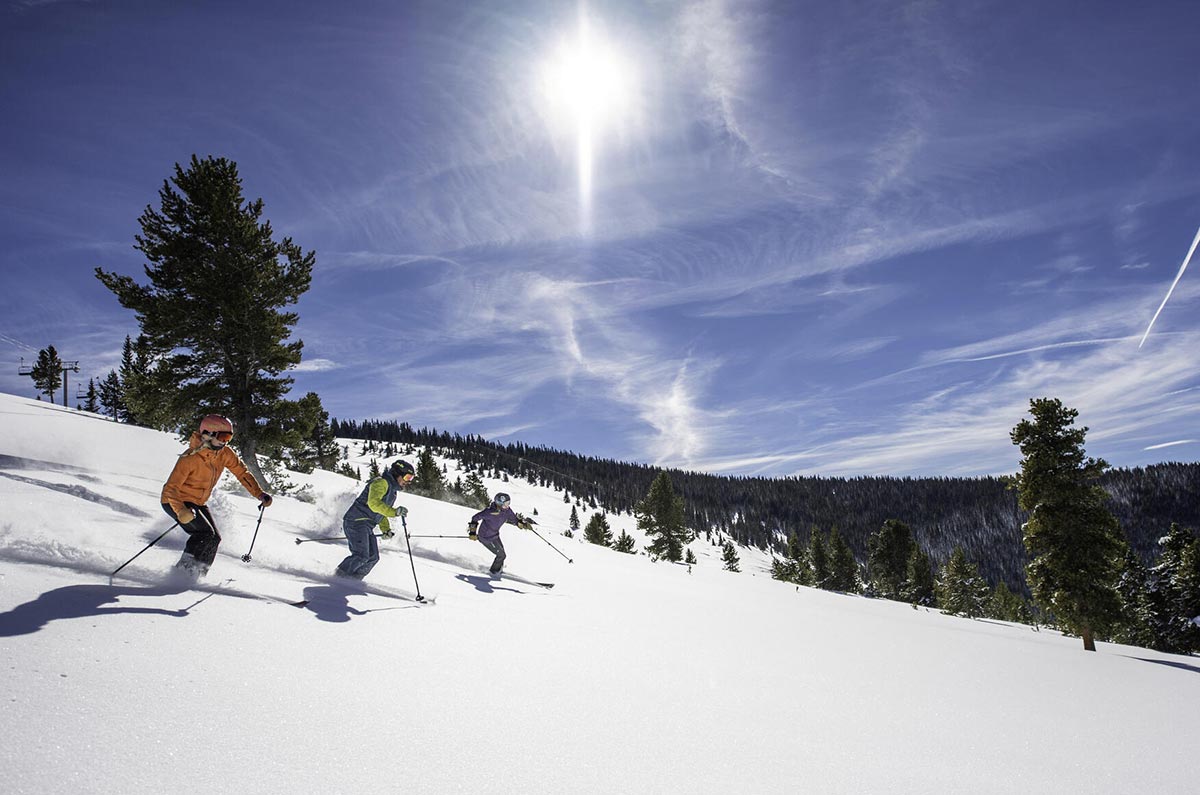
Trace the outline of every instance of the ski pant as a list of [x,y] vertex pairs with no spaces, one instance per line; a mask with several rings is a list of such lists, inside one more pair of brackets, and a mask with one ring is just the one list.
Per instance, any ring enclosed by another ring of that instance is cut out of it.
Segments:
[[499,536],[492,538],[479,538],[479,542],[490,551],[494,553],[495,558],[490,567],[490,572],[494,574],[501,572],[506,558],[506,553],[502,542]]
[[[210,566],[215,559],[221,538],[211,514],[207,506],[187,502],[183,504],[196,515],[190,523],[180,525],[188,536],[184,552],[200,562]],[[163,510],[172,518],[178,521],[178,517],[169,503],[162,503]]]
[[369,573],[379,560],[379,549],[373,523],[366,521],[343,520],[343,528],[351,553],[338,567],[338,573],[342,575],[362,579]]

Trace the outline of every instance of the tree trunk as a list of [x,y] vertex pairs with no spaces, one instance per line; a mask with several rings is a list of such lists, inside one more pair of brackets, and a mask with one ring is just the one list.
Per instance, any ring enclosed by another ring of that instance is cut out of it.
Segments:
[[1096,651],[1096,648],[1091,627],[1085,624],[1081,629],[1081,634],[1086,652],[1087,651]]
[[261,470],[256,454],[257,446],[257,440],[243,436],[240,440],[239,449],[243,462],[264,491],[270,492],[272,488],[270,483]]

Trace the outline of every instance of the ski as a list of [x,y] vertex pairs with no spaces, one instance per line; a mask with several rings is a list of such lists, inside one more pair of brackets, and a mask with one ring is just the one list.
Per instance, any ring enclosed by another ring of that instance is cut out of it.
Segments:
[[313,577],[311,581],[336,588],[348,595],[362,594],[367,595],[372,595],[425,605],[433,605],[437,598],[426,595],[419,595],[347,578],[336,577],[328,578],[317,578]]
[[506,579],[529,585],[541,587],[545,589],[550,589],[554,587],[556,583],[536,581],[519,576],[510,574],[502,571],[499,576],[502,579]]

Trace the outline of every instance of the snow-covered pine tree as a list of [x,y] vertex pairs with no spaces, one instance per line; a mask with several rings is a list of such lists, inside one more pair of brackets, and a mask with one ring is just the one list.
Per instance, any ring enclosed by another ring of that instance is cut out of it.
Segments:
[[935,584],[932,563],[927,553],[918,545],[914,544],[906,565],[906,577],[904,589],[902,595],[904,600],[916,605],[932,605],[935,600]]
[[1189,599],[1183,586],[1188,577],[1185,572],[1188,562],[1196,556],[1188,552],[1200,542],[1186,529],[1173,522],[1166,535],[1159,539],[1160,554],[1148,572],[1146,589],[1151,637],[1150,648],[1176,653],[1188,653],[1195,643],[1194,604],[1189,606]]
[[984,615],[989,593],[987,583],[979,573],[977,565],[968,561],[962,546],[957,546],[941,572],[936,584],[936,590],[939,606],[943,612],[952,615],[961,615],[972,619]]
[[859,575],[859,567],[851,549],[842,537],[836,525],[831,531],[829,542],[829,563],[830,573],[828,589],[848,593],[858,593],[862,587]]
[[1149,648],[1153,645],[1153,627],[1154,623],[1148,591],[1148,571],[1133,548],[1127,548],[1125,552],[1122,571],[1118,579],[1117,589],[1122,601],[1121,619],[1113,631],[1112,637],[1115,642]]
[[823,534],[814,526],[811,530],[809,541],[809,555],[812,571],[813,585],[818,588],[827,589],[831,588],[831,572],[827,546]]
[[911,529],[907,524],[895,519],[886,519],[880,530],[870,536],[867,543],[868,553],[867,561],[870,584],[877,595],[887,599],[901,599],[907,579],[907,564],[915,544]]

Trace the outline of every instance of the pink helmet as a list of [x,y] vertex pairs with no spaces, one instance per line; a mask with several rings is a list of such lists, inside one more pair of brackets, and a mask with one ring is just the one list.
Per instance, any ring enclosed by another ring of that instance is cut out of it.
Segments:
[[214,434],[229,434],[228,438],[232,436],[233,432],[233,425],[231,421],[223,416],[215,414],[209,414],[202,418],[198,429],[202,432],[207,431]]

